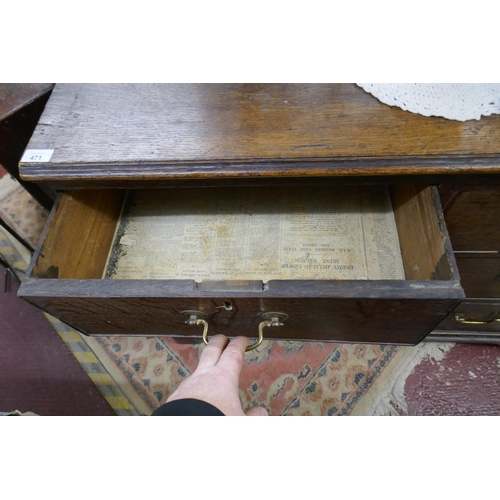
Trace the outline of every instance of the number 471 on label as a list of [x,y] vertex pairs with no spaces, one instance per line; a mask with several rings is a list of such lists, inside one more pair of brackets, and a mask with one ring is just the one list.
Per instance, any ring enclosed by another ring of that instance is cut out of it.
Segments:
[[32,149],[30,150],[25,150],[20,162],[48,162],[51,158],[54,150],[36,150]]

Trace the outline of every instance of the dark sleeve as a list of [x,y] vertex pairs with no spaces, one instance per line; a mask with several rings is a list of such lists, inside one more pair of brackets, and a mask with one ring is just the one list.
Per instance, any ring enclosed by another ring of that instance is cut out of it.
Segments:
[[222,412],[214,406],[207,402],[195,399],[180,399],[164,404],[155,410],[152,414],[152,416],[225,416]]

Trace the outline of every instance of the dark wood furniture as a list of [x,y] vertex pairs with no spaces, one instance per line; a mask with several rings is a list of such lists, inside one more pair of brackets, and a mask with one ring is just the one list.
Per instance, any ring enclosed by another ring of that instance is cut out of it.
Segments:
[[[88,334],[160,334],[198,335],[197,327],[185,323],[187,310],[198,310],[210,323],[211,332],[253,334],[266,313],[283,312],[288,315],[283,328],[266,329],[267,337],[412,344],[425,338],[496,342],[500,340],[498,281],[500,241],[496,228],[500,196],[500,116],[485,117],[479,121],[459,122],[420,116],[385,105],[353,84],[123,85],[56,85],[27,150],[54,150],[48,162],[21,162],[21,178],[62,191],[19,295]],[[191,280],[102,280],[103,269],[118,220],[124,188],[204,188],[243,186],[249,189],[280,185],[310,187],[339,185],[352,186],[356,184],[390,184],[406,276],[404,280],[351,281],[347,280],[306,282],[295,280],[264,283],[224,282],[197,284]]]
[[0,163],[12,176],[16,178],[29,193],[43,206],[48,209],[52,207],[56,194],[50,187],[42,188],[35,183],[27,182],[20,178],[18,167],[19,162],[31,136],[37,124],[46,103],[55,84],[5,84],[0,84]]

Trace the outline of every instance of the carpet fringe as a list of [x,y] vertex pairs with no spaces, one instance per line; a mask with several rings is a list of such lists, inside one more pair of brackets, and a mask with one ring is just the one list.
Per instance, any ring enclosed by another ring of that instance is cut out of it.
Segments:
[[430,360],[431,362],[443,360],[447,354],[455,344],[453,343],[423,343],[411,350],[407,357],[400,365],[393,374],[385,386],[377,396],[372,405],[370,415],[377,416],[397,416],[402,412],[407,415],[408,411],[404,390],[407,378],[412,372],[415,367],[425,360]]

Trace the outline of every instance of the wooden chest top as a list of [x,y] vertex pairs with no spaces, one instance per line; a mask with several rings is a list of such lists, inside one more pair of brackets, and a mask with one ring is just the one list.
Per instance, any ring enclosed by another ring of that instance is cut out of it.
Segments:
[[465,173],[500,173],[500,114],[465,122],[425,117],[383,104],[354,84],[57,84],[29,144],[27,149],[54,151],[49,161],[41,162],[21,161],[20,170],[23,179],[41,182],[64,182],[74,187],[97,181],[112,184],[116,181],[151,181],[190,178],[227,178],[343,176],[363,176]]

